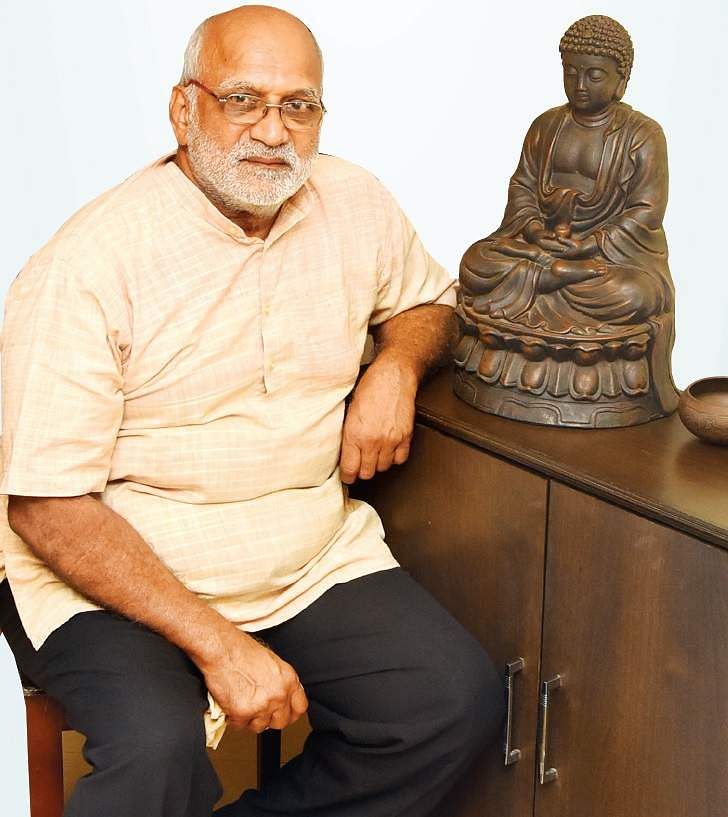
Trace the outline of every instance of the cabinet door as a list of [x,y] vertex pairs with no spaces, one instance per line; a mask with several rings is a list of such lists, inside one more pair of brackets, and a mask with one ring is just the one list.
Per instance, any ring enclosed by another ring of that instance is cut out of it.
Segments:
[[513,747],[521,749],[521,760],[506,768],[501,742],[489,748],[437,811],[438,817],[481,817],[487,814],[517,817],[532,814],[534,756],[540,651],[547,480],[430,429],[418,425],[409,462],[377,476],[369,483],[358,483],[354,493],[374,505],[383,519],[387,541],[400,563],[479,639],[499,668],[518,656],[525,660],[525,668],[514,677]]
[[561,673],[564,685],[554,691],[549,704],[547,766],[557,768],[558,779],[537,787],[535,817],[726,817],[728,813],[728,552],[557,483],[551,483],[542,667],[544,680]]

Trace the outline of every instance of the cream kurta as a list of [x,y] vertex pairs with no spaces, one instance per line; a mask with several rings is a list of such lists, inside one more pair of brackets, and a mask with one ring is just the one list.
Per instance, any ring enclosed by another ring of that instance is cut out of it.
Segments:
[[[280,623],[298,613],[335,584],[395,566],[376,513],[368,505],[348,498],[337,471],[345,397],[355,384],[368,327],[423,302],[455,303],[449,276],[427,253],[392,197],[370,174],[341,160],[320,155],[308,182],[284,207],[266,241],[250,237],[222,215],[173,163],[163,159],[86,206],[23,268],[7,295],[2,351],[3,453],[2,495],[69,496],[99,491],[100,499],[128,520],[186,586],[243,629],[253,631]],[[25,629],[36,648],[74,613],[97,608],[58,579],[5,524],[2,543],[8,576]]]

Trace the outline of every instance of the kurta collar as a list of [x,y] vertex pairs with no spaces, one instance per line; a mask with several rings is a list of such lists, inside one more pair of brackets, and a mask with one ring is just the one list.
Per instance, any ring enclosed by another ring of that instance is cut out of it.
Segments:
[[[181,205],[186,209],[238,242],[245,243],[263,243],[259,238],[248,236],[243,229],[221,213],[200,189],[189,179],[173,160],[175,154],[171,153],[161,158],[152,166],[160,168],[169,187]],[[264,243],[270,245],[306,216],[311,208],[312,196],[308,180],[282,207]]]

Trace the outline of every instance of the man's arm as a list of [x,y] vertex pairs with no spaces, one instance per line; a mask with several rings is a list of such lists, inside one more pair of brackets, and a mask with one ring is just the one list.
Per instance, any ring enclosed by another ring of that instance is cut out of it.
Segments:
[[456,333],[453,308],[445,305],[426,304],[401,312],[373,328],[376,356],[360,380],[355,390],[344,423],[340,469],[342,482],[353,483],[357,478],[370,479],[376,471],[385,471],[393,464],[402,464],[407,459],[414,426],[415,401],[418,385],[429,370],[446,362]]
[[295,721],[307,708],[307,699],[293,668],[247,634],[239,630],[184,586],[158,558],[136,530],[122,517],[90,494],[74,497],[39,497],[9,496],[8,521],[11,527],[54,572],[85,596],[156,631],[186,652],[204,675],[207,687],[233,724],[259,733],[268,726],[281,728]]

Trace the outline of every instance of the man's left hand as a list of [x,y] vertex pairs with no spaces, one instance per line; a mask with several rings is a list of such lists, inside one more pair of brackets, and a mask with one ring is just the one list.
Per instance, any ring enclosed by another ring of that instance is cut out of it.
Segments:
[[341,481],[351,485],[357,478],[369,479],[378,471],[385,471],[393,464],[402,464],[408,458],[414,425],[415,406],[418,378],[411,364],[394,353],[382,353],[374,361],[361,378],[355,390],[344,421],[340,467]]

